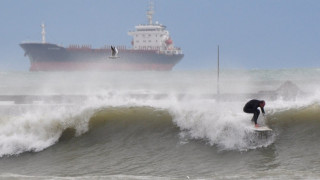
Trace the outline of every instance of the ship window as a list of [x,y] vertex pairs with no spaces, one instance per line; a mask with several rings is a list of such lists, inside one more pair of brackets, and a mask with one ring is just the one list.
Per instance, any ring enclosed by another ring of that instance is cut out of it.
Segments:
[[151,40],[148,41],[151,42]]
[[149,34],[149,38],[151,35],[152,34]]

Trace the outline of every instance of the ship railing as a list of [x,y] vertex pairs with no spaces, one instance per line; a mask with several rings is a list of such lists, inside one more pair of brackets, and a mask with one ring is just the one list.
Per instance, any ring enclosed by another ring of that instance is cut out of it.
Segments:
[[86,49],[92,49],[92,46],[90,45],[85,45],[71,44],[73,45],[69,45],[68,49],[83,49],[81,50]]
[[[119,46],[115,46],[118,50],[127,50],[128,49],[125,45],[121,45]],[[112,48],[110,47],[115,45],[105,45],[100,49],[110,49]]]
[[131,48],[130,49],[138,50],[147,51],[151,51],[149,50],[153,51],[160,50],[160,47],[148,46],[134,46]]
[[140,46],[136,49],[141,50],[160,50],[160,47],[150,46]]
[[142,29],[131,30],[127,32],[132,33],[137,32],[140,31],[138,32],[147,31],[165,31],[165,29],[160,28],[148,29],[144,29],[140,28]]
[[159,54],[174,55],[176,55],[183,54],[181,49],[179,48],[175,48],[177,47],[170,49],[163,49],[156,52]]
[[166,26],[161,24],[140,24],[134,27],[138,28],[143,27],[143,28],[147,27],[151,28],[155,27],[162,28],[166,28]]

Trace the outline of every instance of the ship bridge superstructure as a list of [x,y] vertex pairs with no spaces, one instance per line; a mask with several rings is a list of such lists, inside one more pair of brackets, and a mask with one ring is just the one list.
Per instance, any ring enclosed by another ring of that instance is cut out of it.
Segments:
[[171,38],[168,30],[166,30],[166,26],[162,25],[157,22],[153,23],[152,18],[154,13],[152,4],[150,4],[149,9],[147,12],[148,24],[142,24],[135,26],[135,31],[129,31],[128,34],[133,37],[132,44],[134,50],[154,50],[161,54],[182,54],[182,52],[180,48],[175,48]]

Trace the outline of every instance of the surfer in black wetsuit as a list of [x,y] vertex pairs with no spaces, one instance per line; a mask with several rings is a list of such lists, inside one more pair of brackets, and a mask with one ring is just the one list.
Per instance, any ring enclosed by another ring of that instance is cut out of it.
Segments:
[[243,109],[244,112],[248,113],[252,113],[254,114],[252,119],[250,120],[253,121],[255,123],[255,127],[259,127],[259,124],[258,126],[257,122],[260,112],[260,111],[258,110],[259,106],[264,116],[265,112],[264,110],[265,102],[266,101],[261,100],[257,100],[253,99],[246,103]]

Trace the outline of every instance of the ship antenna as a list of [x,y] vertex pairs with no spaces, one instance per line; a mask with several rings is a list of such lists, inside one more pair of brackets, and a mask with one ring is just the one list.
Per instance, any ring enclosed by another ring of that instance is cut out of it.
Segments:
[[152,1],[151,3],[150,1],[149,6],[149,10],[147,12],[147,16],[149,24],[150,26],[152,24],[152,20],[154,12],[153,7],[154,6]]
[[43,23],[41,24],[42,32],[41,31],[42,39],[42,43],[46,43],[45,33],[46,35],[45,28],[45,24]]

